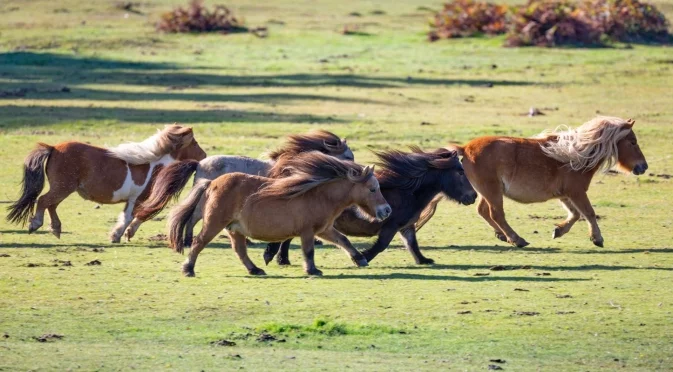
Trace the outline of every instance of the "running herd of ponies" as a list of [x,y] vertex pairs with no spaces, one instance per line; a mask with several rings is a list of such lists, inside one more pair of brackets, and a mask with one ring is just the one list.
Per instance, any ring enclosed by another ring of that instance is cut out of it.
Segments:
[[[562,237],[582,216],[588,221],[591,242],[603,248],[603,239],[587,191],[595,172],[614,168],[637,175],[642,174],[649,168],[633,131],[634,120],[600,116],[574,129],[546,131],[533,138],[487,136],[476,138],[462,146],[452,145],[432,150],[411,147],[409,151],[391,150],[376,152],[377,168],[357,164],[346,140],[323,130],[288,136],[283,147],[267,154],[268,160],[229,155],[206,156],[190,127],[170,125],[144,141],[106,149],[79,142],[65,142],[54,145],[40,143],[25,159],[21,195],[9,208],[8,221],[28,226],[29,233],[43,226],[45,209],[49,213],[51,232],[58,238],[61,233],[61,222],[57,213],[57,206],[74,191],[87,200],[103,204],[126,203],[110,236],[112,243],[119,243],[123,235],[130,240],[143,222],[154,217],[179,195],[194,174],[194,184],[188,196],[170,211],[168,222],[169,246],[181,254],[185,247],[192,247],[181,269],[185,276],[194,276],[197,256],[223,229],[227,230],[234,250],[250,275],[265,275],[264,271],[254,264],[247,254],[247,238],[269,242],[263,256],[267,264],[276,256],[279,264],[289,264],[288,255],[290,240],[299,236],[304,258],[304,270],[309,275],[323,275],[314,263],[314,246],[316,237],[329,241],[343,249],[357,266],[365,266],[387,247],[397,232],[417,264],[433,264],[433,260],[424,256],[419,249],[416,233],[434,214],[439,202],[446,197],[466,206],[477,202],[477,212],[493,228],[496,238],[521,248],[530,244],[515,232],[505,219],[503,196],[521,203],[535,203],[557,198],[568,213],[566,220],[555,225],[552,238]],[[360,253],[346,237],[378,237],[372,247]],[[203,219],[201,232],[193,236],[194,226]],[[50,190],[40,197],[47,176]]]

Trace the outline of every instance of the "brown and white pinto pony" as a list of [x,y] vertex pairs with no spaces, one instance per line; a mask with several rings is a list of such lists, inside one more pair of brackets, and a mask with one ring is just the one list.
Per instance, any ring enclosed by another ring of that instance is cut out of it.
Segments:
[[503,195],[519,203],[535,203],[555,199],[559,200],[568,213],[567,219],[557,225],[553,233],[553,239],[565,235],[582,215],[590,226],[590,241],[602,248],[604,241],[596,220],[596,215],[587,196],[587,191],[594,174],[600,170],[607,170],[616,165],[618,169],[638,175],[643,174],[648,168],[646,160],[638,145],[636,136],[632,129],[635,121],[612,117],[598,116],[575,129],[545,132],[534,138],[522,138],[489,136],[476,138],[461,146],[449,146],[463,155],[462,161],[466,175],[479,195],[478,212],[494,230],[497,238],[520,247],[528,246],[528,242],[518,235],[506,221],[503,206]]
[[323,275],[314,264],[314,239],[316,235],[337,245],[343,249],[362,266],[366,265],[366,260],[352,245],[347,238],[333,227],[334,221],[347,207],[357,206],[362,213],[373,219],[384,220],[390,215],[392,210],[382,195],[372,168],[345,161],[314,151],[297,155],[281,160],[289,175],[284,178],[270,178],[239,173],[225,174],[213,180],[200,180],[192,189],[188,197],[171,211],[169,218],[169,242],[173,250],[181,253],[184,248],[183,233],[199,203],[203,211],[203,229],[194,239],[189,255],[181,268],[185,276],[193,276],[196,259],[205,246],[224,229],[228,230],[233,249],[251,275],[266,275],[247,256],[246,237],[267,241],[282,241],[297,236],[301,237],[305,261],[304,270],[308,275]]
[[[169,125],[155,135],[139,143],[129,143],[106,149],[75,141],[59,143],[53,146],[39,142],[36,149],[25,158],[21,197],[9,207],[8,222],[25,224],[30,218],[29,234],[43,225],[44,211],[48,210],[51,220],[50,227],[53,234],[59,239],[61,232],[61,222],[56,212],[58,205],[73,192],[77,192],[82,198],[102,204],[127,202],[109,239],[114,243],[119,242],[124,231],[131,221],[132,213],[137,202],[143,201],[149,194],[156,171],[165,165],[177,160],[203,159],[206,155],[194,138],[192,128],[175,125]],[[47,193],[39,197],[44,185],[45,173],[51,186]]]

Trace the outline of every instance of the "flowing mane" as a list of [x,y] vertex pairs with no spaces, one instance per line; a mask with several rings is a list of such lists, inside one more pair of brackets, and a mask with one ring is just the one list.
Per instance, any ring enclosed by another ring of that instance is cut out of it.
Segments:
[[541,144],[542,151],[548,156],[567,165],[574,171],[585,171],[599,167],[606,171],[617,163],[617,143],[629,134],[631,122],[617,117],[598,116],[575,129],[559,130],[560,128],[550,131],[543,132],[537,137],[547,139],[547,141]]
[[267,155],[271,160],[276,161],[282,155],[287,153],[292,154],[297,154],[310,151],[318,151],[324,154],[335,156],[343,155],[348,149],[347,142],[334,134],[324,130],[314,130],[304,134],[292,135],[288,136],[286,143],[280,148],[274,151],[267,153]]
[[339,179],[347,179],[355,183],[365,183],[373,174],[373,168],[365,167],[349,161],[343,161],[316,151],[312,151],[292,156],[286,155],[281,158],[279,164],[282,168],[281,172],[288,177],[276,179],[250,197],[253,201],[268,197],[291,199],[299,196],[323,184]]
[[380,160],[376,164],[384,168],[377,173],[377,178],[382,188],[396,188],[413,191],[417,190],[422,185],[425,174],[432,169],[450,169],[460,165],[455,151],[451,151],[443,148],[430,152],[425,152],[417,146],[410,146],[411,152],[405,152],[394,150],[374,153]]
[[158,133],[141,142],[135,143],[125,143],[108,149],[108,153],[112,156],[121,159],[132,165],[146,164],[157,160],[165,155],[190,143],[194,139],[190,128],[177,125],[168,125],[163,130],[159,130]]

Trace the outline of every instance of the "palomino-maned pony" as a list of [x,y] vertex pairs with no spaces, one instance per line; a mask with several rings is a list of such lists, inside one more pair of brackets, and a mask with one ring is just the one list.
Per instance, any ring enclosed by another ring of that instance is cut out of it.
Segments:
[[[127,203],[109,239],[114,243],[119,242],[124,231],[131,221],[132,213],[137,202],[145,199],[149,194],[153,178],[159,168],[176,160],[203,159],[206,155],[194,138],[192,128],[175,125],[170,125],[153,136],[140,143],[129,143],[106,149],[79,142],[63,142],[53,146],[41,143],[25,158],[21,197],[9,207],[8,222],[25,224],[30,218],[29,233],[34,231],[43,225],[44,211],[48,210],[51,221],[50,225],[52,233],[59,239],[61,232],[61,222],[56,212],[59,203],[75,191],[83,198],[102,204]],[[46,194],[38,198],[44,186],[45,172],[51,188]],[[36,203],[37,208],[33,216]]]
[[[414,227],[419,215],[433,198],[439,194],[464,205],[474,204],[477,195],[464,173],[463,168],[455,152],[444,149],[439,149],[432,152],[425,152],[417,147],[412,147],[412,152],[390,151],[375,153],[379,160],[376,164],[382,168],[377,171],[376,177],[379,181],[382,194],[392,208],[392,214],[384,222],[361,219],[356,211],[348,209],[337,218],[334,227],[344,235],[364,237],[379,236],[373,246],[362,253],[369,263],[387,247],[397,232],[417,264],[434,264],[432,259],[424,257],[419,248]],[[269,243],[264,254],[265,263],[269,263],[280,247],[280,253],[277,257],[278,264],[289,265],[288,252],[289,244]]]
[[[310,151],[318,151],[342,160],[354,160],[353,151],[347,146],[347,141],[330,132],[322,130],[314,130],[305,134],[288,136],[285,144],[278,149],[267,154],[269,160],[260,160],[242,156],[217,155],[208,157],[200,161],[187,161],[175,163],[165,168],[157,177],[161,179],[157,184],[162,186],[153,189],[152,193],[144,204],[142,214],[134,214],[134,219],[127,232],[127,238],[131,239],[140,224],[161,212],[171,199],[177,199],[190,177],[194,174],[194,184],[202,179],[212,180],[224,174],[237,172],[268,177],[271,169],[282,155],[293,155]],[[187,226],[185,237],[187,247],[191,245],[194,227],[202,217],[203,213],[198,206],[192,219]]]
[[233,249],[251,275],[265,275],[264,271],[256,266],[247,255],[246,237],[267,241],[281,241],[297,236],[301,237],[305,262],[304,269],[308,275],[321,275],[314,262],[314,239],[316,235],[335,244],[343,249],[361,266],[366,266],[366,261],[347,239],[333,227],[334,221],[346,208],[356,205],[363,214],[383,221],[391,214],[391,208],[382,195],[376,178],[373,174],[373,168],[365,167],[316,152],[309,152],[286,158],[285,166],[290,175],[283,178],[269,178],[238,173],[232,173],[221,176],[214,180],[200,180],[193,188],[187,198],[172,211],[169,217],[169,244],[176,252],[182,252],[184,247],[183,232],[198,204],[202,204],[204,219],[202,231],[195,237],[189,254],[181,269],[186,276],[195,276],[194,268],[197,257],[204,247],[224,229],[228,230]]
[[479,195],[478,212],[494,230],[497,238],[519,247],[525,247],[529,243],[518,235],[507,222],[503,208],[503,195],[519,203],[535,203],[557,198],[568,213],[567,219],[556,225],[552,238],[558,238],[566,234],[581,216],[587,220],[590,228],[590,239],[596,246],[603,247],[604,241],[596,220],[596,215],[587,196],[587,191],[594,174],[600,170],[607,170],[616,165],[618,169],[638,175],[644,174],[648,167],[646,160],[639,146],[633,129],[634,121],[613,117],[598,116],[575,129],[544,132],[535,138],[483,137],[473,139],[463,146],[453,146],[463,157],[462,162],[468,178]]

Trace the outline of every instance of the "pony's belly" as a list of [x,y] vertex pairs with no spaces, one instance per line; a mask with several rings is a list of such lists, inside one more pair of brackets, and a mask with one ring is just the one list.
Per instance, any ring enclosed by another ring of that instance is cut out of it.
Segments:
[[555,197],[545,189],[536,185],[527,185],[513,184],[507,185],[506,183],[505,187],[504,194],[509,198],[520,203],[537,203],[544,202]]

